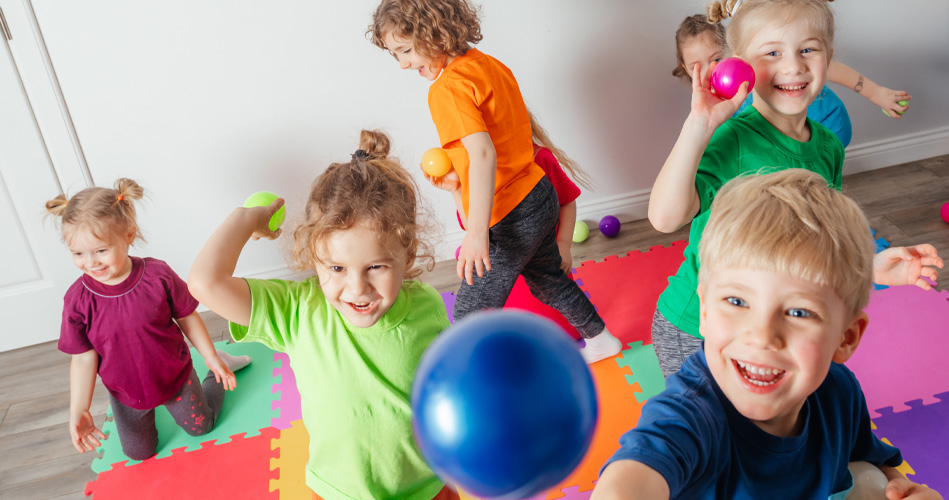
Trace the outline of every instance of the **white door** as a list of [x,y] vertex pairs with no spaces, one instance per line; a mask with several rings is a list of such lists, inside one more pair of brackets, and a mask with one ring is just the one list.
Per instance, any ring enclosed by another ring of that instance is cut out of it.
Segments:
[[0,149],[0,261],[0,352],[56,339],[59,334],[63,294],[80,273],[72,265],[70,256],[51,220],[45,217],[44,202],[61,192],[60,182],[52,165],[13,57],[6,29],[0,32]]

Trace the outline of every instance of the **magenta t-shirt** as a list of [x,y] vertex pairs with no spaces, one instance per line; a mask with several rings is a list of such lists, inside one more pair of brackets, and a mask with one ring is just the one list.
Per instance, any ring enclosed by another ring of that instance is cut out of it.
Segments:
[[128,278],[117,286],[104,285],[84,273],[68,290],[64,298],[63,318],[58,348],[68,354],[80,354],[93,349],[99,354],[98,373],[103,383],[114,397],[127,406],[142,410],[152,409],[164,403],[182,387],[192,371],[190,352],[182,332],[173,319],[186,317],[195,311],[198,302],[190,293],[185,282],[162,260],[132,257],[132,269]]

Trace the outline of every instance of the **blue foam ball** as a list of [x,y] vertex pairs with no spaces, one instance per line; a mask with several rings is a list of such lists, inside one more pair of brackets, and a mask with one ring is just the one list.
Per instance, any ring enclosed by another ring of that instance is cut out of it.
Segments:
[[494,498],[528,498],[555,486],[570,474],[581,461],[591,442],[597,418],[596,394],[591,374],[572,339],[555,322],[527,312],[495,310],[471,314],[440,335],[423,356],[414,380],[411,399],[415,437],[423,456],[439,477],[476,496]]

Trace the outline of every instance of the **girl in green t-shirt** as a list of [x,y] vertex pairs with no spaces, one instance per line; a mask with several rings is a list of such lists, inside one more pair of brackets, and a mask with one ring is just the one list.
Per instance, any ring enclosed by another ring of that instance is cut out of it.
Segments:
[[[717,0],[708,5],[709,19],[732,18],[726,34],[728,47],[753,67],[756,76],[753,90],[745,82],[731,100],[723,100],[712,91],[709,79],[717,63],[713,61],[703,73],[700,61],[689,68],[692,78],[692,107],[675,144],[653,185],[648,211],[649,220],[660,232],[672,232],[691,221],[690,242],[685,252],[686,259],[658,300],[652,331],[653,342],[664,375],[674,373],[686,358],[699,349],[697,282],[698,263],[697,248],[712,200],[720,187],[733,177],[788,168],[802,168],[819,173],[833,186],[840,190],[844,154],[842,144],[827,128],[807,118],[807,110],[825,84],[833,52],[834,16],[826,0]],[[874,261],[875,283],[891,285],[915,284],[924,288],[930,287],[923,277],[935,280],[937,273],[931,266],[942,267],[942,261],[931,244],[904,248],[892,248],[878,254]],[[754,104],[732,118],[750,92],[754,95]]]
[[242,249],[249,239],[275,239],[282,231],[269,228],[271,217],[285,204],[282,198],[264,207],[236,208],[210,237],[192,267],[189,283],[193,295],[214,311],[231,321],[230,330],[236,341],[258,341],[289,356],[301,397],[301,412],[310,442],[305,474],[307,486],[323,499],[378,498],[425,500],[455,495],[438,479],[424,461],[412,437],[410,395],[413,376],[424,350],[449,324],[444,302],[431,286],[410,280],[422,272],[415,264],[420,255],[431,262],[431,251],[422,238],[417,215],[419,197],[414,179],[395,161],[388,158],[389,140],[383,133],[362,131],[359,148],[348,163],[332,163],[315,181],[306,204],[303,222],[293,231],[292,259],[300,271],[315,272],[316,277],[301,281],[243,279],[232,275]]

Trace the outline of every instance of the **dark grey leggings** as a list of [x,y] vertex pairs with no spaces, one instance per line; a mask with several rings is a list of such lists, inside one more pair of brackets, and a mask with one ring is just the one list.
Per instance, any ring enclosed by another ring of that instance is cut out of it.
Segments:
[[555,230],[559,217],[559,206],[556,193],[549,180],[545,176],[511,212],[489,230],[489,255],[492,269],[481,278],[475,275],[472,286],[463,280],[457,295],[453,310],[455,321],[470,313],[489,308],[500,308],[505,304],[518,276],[523,275],[530,291],[537,299],[559,311],[584,338],[592,338],[604,330],[604,323],[589,300],[575,282],[566,275],[560,267],[561,259],[555,238]]
[[[224,396],[223,384],[217,382],[213,372],[209,371],[201,385],[194,369],[190,377],[178,392],[163,404],[176,422],[188,435],[197,436],[205,434],[212,429],[223,404]],[[143,460],[155,455],[158,443],[158,434],[155,422],[155,410],[138,410],[127,406],[110,395],[113,415],[123,452],[129,458],[135,460]]]
[[689,334],[679,329],[669,321],[657,310],[654,315],[652,327],[652,340],[654,349],[659,361],[660,367],[665,378],[679,370],[683,362],[694,353],[701,349],[702,339]]

